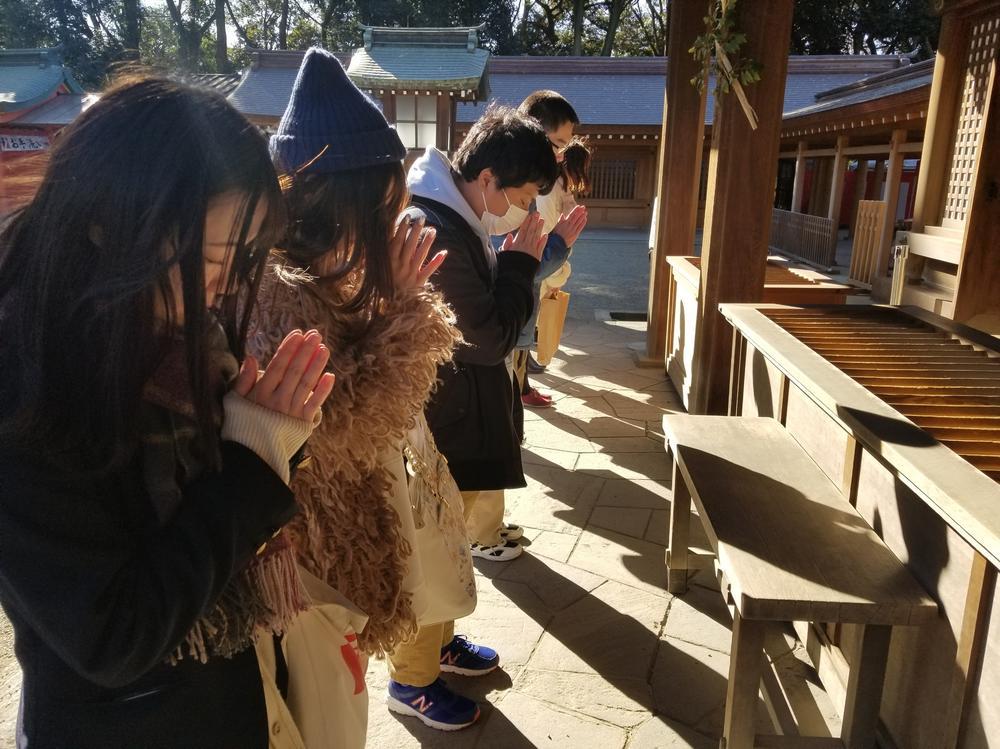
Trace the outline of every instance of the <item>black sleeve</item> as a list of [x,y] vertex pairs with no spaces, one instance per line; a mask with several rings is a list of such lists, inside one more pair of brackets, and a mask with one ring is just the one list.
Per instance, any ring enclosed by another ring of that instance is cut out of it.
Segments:
[[532,284],[540,262],[533,257],[521,252],[502,252],[497,255],[497,278],[492,289],[477,269],[469,253],[483,250],[442,231],[438,236],[433,248],[450,250],[447,259],[431,279],[457,314],[457,325],[466,342],[456,351],[455,360],[478,365],[492,365],[502,363],[515,346],[521,331],[532,314],[534,302]]
[[[70,484],[24,462],[6,457],[0,461],[0,600],[30,626],[47,645],[84,678],[106,687],[126,686],[166,659],[202,614],[214,603],[231,577],[245,565],[262,543],[294,515],[296,508],[291,490],[256,454],[241,445],[226,442],[222,444],[223,470],[190,484],[174,517],[152,534],[138,538],[123,520],[120,498],[101,497],[95,488]],[[123,501],[148,502],[144,494]]]

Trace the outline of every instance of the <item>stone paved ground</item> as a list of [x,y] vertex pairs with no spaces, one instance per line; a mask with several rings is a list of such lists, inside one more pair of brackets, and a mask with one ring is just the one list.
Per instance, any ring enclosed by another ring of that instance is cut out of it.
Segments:
[[[667,595],[664,561],[672,466],[662,446],[661,414],[680,409],[677,397],[659,369],[636,369],[628,345],[642,340],[641,324],[569,321],[560,358],[534,382],[555,395],[556,408],[528,413],[526,460],[528,488],[508,493],[507,518],[526,527],[530,544],[524,556],[508,564],[477,560],[479,604],[475,614],[458,624],[458,630],[501,651],[502,669],[486,678],[447,678],[454,687],[484,703],[480,723],[454,735],[423,728],[415,719],[392,716],[384,706],[385,668],[374,661],[367,672],[371,698],[369,747],[516,748],[525,747],[621,748],[716,747],[721,733],[731,627],[730,615],[711,579],[695,577],[690,592],[680,599]],[[787,671],[805,675],[802,655],[791,640],[781,639],[771,645],[770,656],[781,659]]]

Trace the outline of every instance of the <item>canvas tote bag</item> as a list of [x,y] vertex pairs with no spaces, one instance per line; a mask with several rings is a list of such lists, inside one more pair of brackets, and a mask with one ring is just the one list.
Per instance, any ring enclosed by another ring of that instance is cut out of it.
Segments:
[[548,366],[558,349],[564,326],[567,313],[570,294],[560,290],[555,290],[549,295],[541,299],[537,327],[536,360],[543,366]]
[[287,677],[287,696],[282,696],[278,686],[278,673],[282,665],[277,661],[273,637],[262,637],[257,644],[257,653],[265,689],[269,726],[269,749],[363,749],[366,740],[369,696],[365,684],[366,658],[359,651],[356,634],[367,623],[367,616],[342,594],[300,567],[300,575],[313,605],[295,619],[280,642]]
[[408,488],[415,526],[416,552],[423,572],[422,607],[419,622],[422,626],[455,620],[471,614],[477,603],[475,582],[461,494],[448,468],[447,462],[437,449],[422,411],[417,417],[415,426],[407,433],[403,452],[409,479]]

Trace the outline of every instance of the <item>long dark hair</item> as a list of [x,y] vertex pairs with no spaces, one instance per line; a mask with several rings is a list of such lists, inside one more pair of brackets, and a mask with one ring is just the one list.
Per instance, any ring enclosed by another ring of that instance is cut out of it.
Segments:
[[[236,296],[253,298],[274,235],[283,229],[281,196],[264,137],[219,95],[160,78],[132,78],[111,89],[67,130],[53,148],[44,177],[33,200],[9,220],[0,233],[0,349],[5,370],[0,405],[0,440],[33,447],[51,458],[79,455],[86,470],[109,469],[131,456],[138,439],[137,420],[144,386],[162,358],[181,312],[191,397],[204,447],[215,454],[217,396],[208,380],[206,334],[209,322],[204,283],[204,224],[210,201],[227,193],[245,196],[239,219],[233,229],[232,271],[225,281],[226,304],[219,314],[234,353],[241,355],[251,308],[236,319]],[[253,217],[262,200],[268,214],[252,247],[246,242]],[[181,278],[183,310],[175,310],[169,277],[173,271]],[[168,310],[166,323],[155,318],[157,302]]]
[[[289,223],[287,234],[277,245],[277,249],[296,265],[323,277],[324,283],[337,284],[358,277],[361,281],[351,292],[332,302],[346,312],[376,312],[383,301],[390,298],[394,292],[388,249],[397,219],[408,199],[404,169],[401,161],[332,173],[310,173],[307,168],[300,172],[282,177]],[[322,257],[327,265],[320,274],[315,265]]]
[[563,160],[561,164],[561,175],[566,190],[578,199],[584,197],[589,193],[591,186],[591,181],[589,172],[592,158],[592,152],[585,138],[576,137],[563,149]]

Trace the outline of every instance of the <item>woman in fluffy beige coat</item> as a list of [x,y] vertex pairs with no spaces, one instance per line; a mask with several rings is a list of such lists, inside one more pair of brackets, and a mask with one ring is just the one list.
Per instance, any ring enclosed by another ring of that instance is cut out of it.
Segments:
[[[401,288],[381,303],[377,315],[346,311],[342,305],[358,285],[309,275],[287,256],[271,267],[259,293],[259,317],[251,335],[250,349],[265,358],[277,347],[279,330],[317,329],[331,342],[330,370],[336,374],[337,387],[323,410],[326,424],[338,419],[334,428],[318,427],[309,445],[309,458],[291,483],[302,510],[289,527],[302,563],[309,571],[344,594],[369,616],[368,626],[358,635],[360,648],[371,655],[389,652],[416,633],[417,615],[411,593],[420,570],[413,550],[413,518],[395,508],[393,498],[406,494],[406,479],[400,473],[403,437],[413,427],[434,384],[439,363],[449,360],[457,336],[450,312],[439,295],[420,283]],[[420,277],[413,252],[418,228],[401,227],[393,241],[400,285]]]
[[310,460],[300,468],[292,483],[301,511],[289,527],[302,566],[347,597],[369,617],[357,641],[363,653],[389,653],[416,633],[420,612],[414,593],[423,586],[402,454],[405,434],[417,425],[442,363],[450,360],[458,336],[450,310],[426,282],[444,260],[444,252],[427,259],[435,236],[418,225],[396,223],[407,201],[402,142],[375,106],[351,83],[337,59],[325,50],[313,49],[304,57],[287,110],[270,145],[280,173],[290,226],[262,283],[247,347],[265,363],[287,331],[316,329],[325,335],[332,354],[327,368],[336,375],[336,388],[323,409],[327,421],[336,421],[335,428],[318,429],[309,444]]

